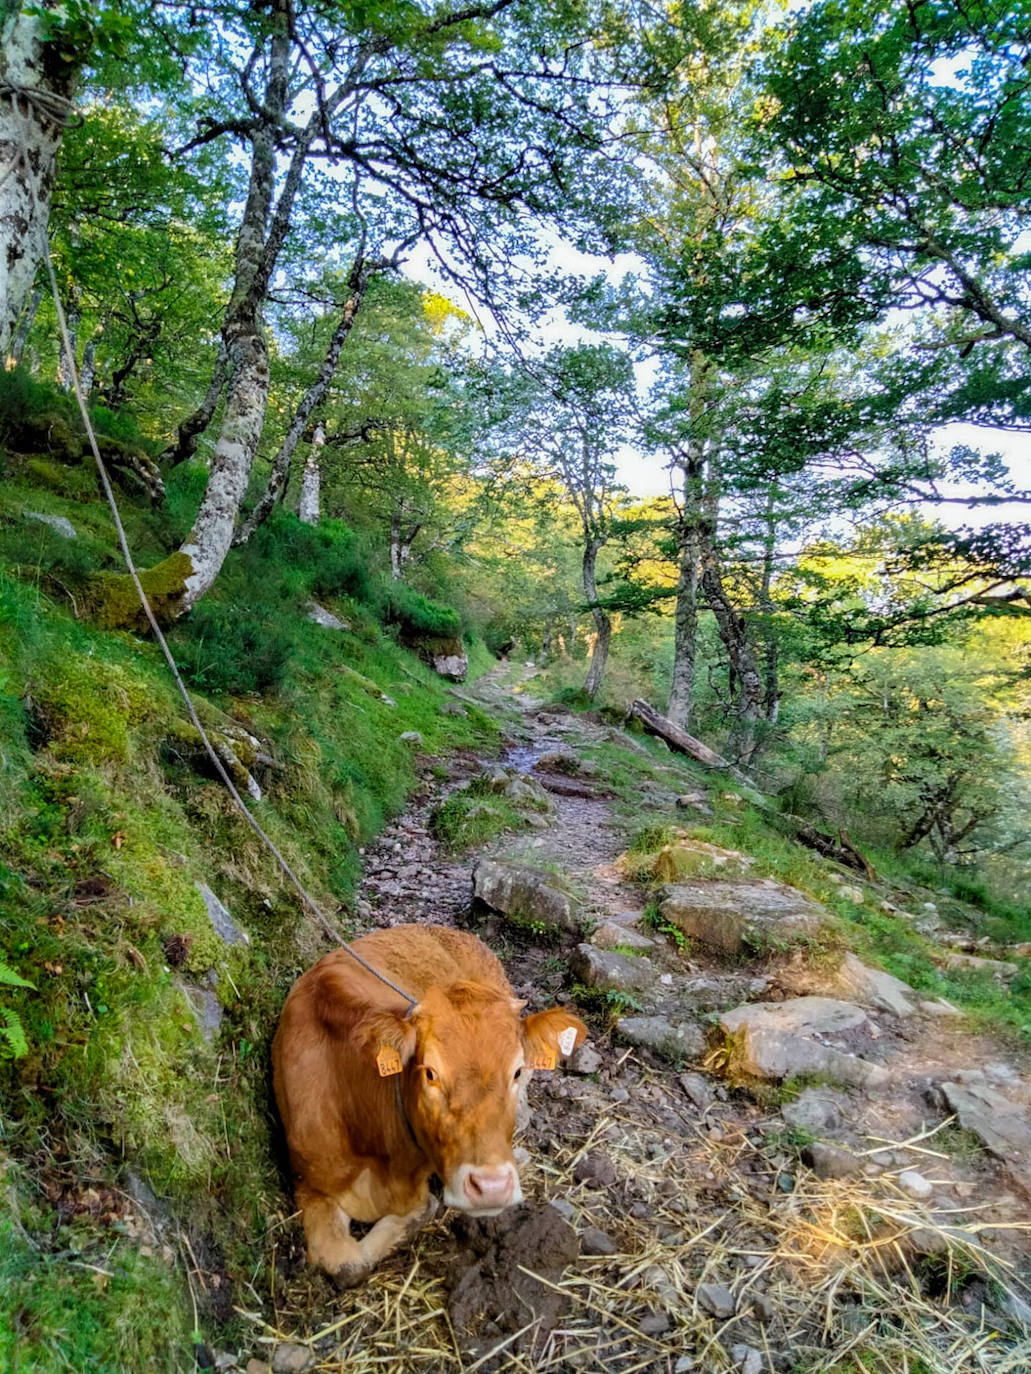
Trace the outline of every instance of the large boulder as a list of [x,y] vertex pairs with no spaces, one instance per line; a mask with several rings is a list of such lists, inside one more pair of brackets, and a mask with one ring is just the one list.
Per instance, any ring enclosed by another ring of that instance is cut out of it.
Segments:
[[912,1015],[916,1009],[917,995],[912,987],[884,970],[874,969],[864,965],[852,952],[846,952],[836,979],[835,988],[845,996],[862,1005],[888,1012],[901,1017]]
[[809,1074],[822,1075],[844,1083],[866,1088],[883,1085],[891,1079],[887,1070],[837,1046],[824,1043],[823,1036],[849,1034],[864,1049],[869,1038],[870,1023],[865,1010],[853,1004],[823,997],[804,997],[776,1004],[750,1003],[723,1014],[719,1023],[729,1039],[732,1071],[764,1079],[781,1080]]
[[701,1057],[705,1052],[706,1044],[704,1032],[696,1022],[659,1015],[623,1017],[616,1022],[616,1033],[624,1040],[633,1045],[649,1049],[666,1058],[677,1062]]
[[499,859],[482,859],[476,866],[473,876],[474,897],[519,924],[540,922],[547,927],[577,932],[578,924],[570,896],[556,885],[555,875],[523,863]]
[[646,955],[632,956],[598,948],[589,944],[580,944],[571,961],[573,971],[589,986],[606,992],[621,993],[643,993],[652,989],[658,978],[658,972],[650,959]]
[[669,886],[660,908],[662,918],[702,944],[736,956],[746,948],[781,950],[802,938],[817,936],[827,915],[824,908],[789,886],[770,882],[700,881]]
[[434,655],[431,660],[434,670],[442,677],[449,681],[460,683],[465,681],[468,673],[468,658],[464,651],[460,652],[443,652]]

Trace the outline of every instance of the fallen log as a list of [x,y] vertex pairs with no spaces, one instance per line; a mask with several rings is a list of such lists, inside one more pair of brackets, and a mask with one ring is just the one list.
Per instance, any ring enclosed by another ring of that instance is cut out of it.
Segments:
[[672,748],[687,755],[707,767],[724,773],[751,791],[755,789],[755,783],[727,760],[655,710],[651,705],[640,699],[634,699],[628,710],[628,717],[639,719],[646,731],[662,739]]
[[645,701],[635,698],[628,710],[628,718],[638,718],[647,731],[662,739],[674,749],[687,755],[706,767],[723,773],[748,790],[748,800],[765,813],[772,824],[782,832],[825,857],[863,875],[869,881],[876,881],[876,874],[871,864],[841,830],[836,837],[823,833],[799,817],[778,811],[770,801],[756,793],[756,784],[727,760],[663,716]]
[[854,845],[843,830],[839,830],[837,839],[827,835],[795,816],[785,813],[780,818],[796,840],[825,857],[855,871],[871,882],[877,881],[877,875],[869,861]]

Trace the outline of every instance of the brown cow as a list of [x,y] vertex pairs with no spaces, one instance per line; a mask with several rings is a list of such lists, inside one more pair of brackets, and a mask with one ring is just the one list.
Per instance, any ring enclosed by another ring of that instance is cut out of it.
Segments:
[[[443,1183],[445,1203],[487,1217],[523,1199],[511,1147],[518,1104],[533,1068],[548,1068],[586,1037],[586,1028],[576,1016],[558,1008],[524,1017],[499,960],[474,936],[439,926],[404,925],[368,934],[354,943],[355,951],[418,1001],[414,1009],[340,949],[329,954],[298,980],[287,999],[273,1045],[274,1084],[296,1181],[296,1201],[303,1214],[309,1259],[345,1285],[361,1282],[378,1262],[410,1237],[437,1209],[427,1184],[434,1173]],[[376,1223],[360,1242],[350,1235],[350,1221]]]

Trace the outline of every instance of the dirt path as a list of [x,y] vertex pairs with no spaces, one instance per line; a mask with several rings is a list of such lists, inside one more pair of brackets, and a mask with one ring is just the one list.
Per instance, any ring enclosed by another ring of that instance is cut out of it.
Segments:
[[[278,1329],[313,1331],[336,1311],[344,1329],[314,1344],[318,1369],[389,1370],[653,1371],[674,1374],[725,1370],[958,1374],[1031,1369],[1029,1211],[1021,1177],[953,1123],[940,1086],[947,1080],[1027,1108],[1026,1068],[1002,1047],[927,1014],[870,1013],[859,1029],[818,1036],[820,1045],[886,1071],[875,1089],[817,1074],[786,1092],[775,1083],[742,1085],[722,1073],[727,1058],[705,1046],[676,1063],[613,1028],[602,975],[593,987],[592,1040],[567,1070],[535,1081],[523,1184],[532,1206],[479,1227],[447,1214],[344,1304],[298,1262],[296,1238],[284,1247]],[[582,978],[580,935],[532,938],[499,915],[472,905],[472,869],[483,853],[451,859],[431,835],[430,815],[446,796],[483,770],[484,760],[463,756],[440,778],[428,762],[412,805],[367,849],[358,910],[371,925],[438,921],[476,930],[502,955],[516,991],[535,1007],[570,998]],[[556,795],[543,828],[493,842],[484,852],[559,872],[580,897],[587,927],[612,922],[640,936],[646,894],[615,867],[631,828],[596,776],[594,796]],[[676,1019],[687,1005],[704,1031],[727,1006],[759,998],[766,1009],[792,997],[774,966],[679,951],[660,939],[646,951],[655,979],[630,1010]],[[504,763],[524,775],[556,748],[579,751],[612,736],[607,728],[550,710],[496,673],[461,695],[504,715],[511,735]],[[673,809],[678,775],[660,766],[642,770],[641,799]]]

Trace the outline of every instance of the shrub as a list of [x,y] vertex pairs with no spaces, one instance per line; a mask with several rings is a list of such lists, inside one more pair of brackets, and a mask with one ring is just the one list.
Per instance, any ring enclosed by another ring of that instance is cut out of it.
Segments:
[[370,567],[370,557],[361,540],[341,521],[326,520],[315,526],[306,524],[288,512],[276,512],[250,539],[241,554],[241,564],[260,564],[263,569],[276,568],[288,572],[296,595],[317,597],[348,596],[367,604],[374,604],[377,599],[375,583]]
[[403,636],[415,638],[454,638],[461,634],[461,618],[453,608],[434,601],[400,582],[394,582],[388,587],[385,596],[384,615],[385,623],[397,626]]
[[204,599],[175,630],[170,638],[177,663],[185,679],[192,685],[207,692],[244,695],[279,689],[283,684],[296,643],[296,610],[288,605],[276,609],[266,605],[231,605]]

